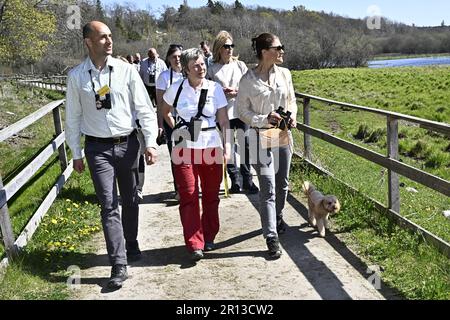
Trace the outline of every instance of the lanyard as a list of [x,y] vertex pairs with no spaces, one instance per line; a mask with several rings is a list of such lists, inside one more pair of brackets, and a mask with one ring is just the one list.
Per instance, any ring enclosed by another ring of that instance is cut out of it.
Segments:
[[[95,87],[95,85],[92,78],[92,75],[91,70],[92,72],[91,68],[88,72],[89,72],[91,82],[92,86],[92,87],[94,94],[96,94]],[[109,86],[111,89],[111,74],[113,67],[114,66],[108,66],[109,68]],[[100,78],[99,76],[99,82],[101,88]]]

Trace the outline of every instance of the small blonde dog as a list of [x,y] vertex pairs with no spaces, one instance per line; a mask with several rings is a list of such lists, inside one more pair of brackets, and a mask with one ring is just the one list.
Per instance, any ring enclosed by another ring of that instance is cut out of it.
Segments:
[[309,182],[305,181],[302,186],[303,192],[308,198],[308,211],[309,221],[312,226],[317,226],[319,233],[321,237],[325,237],[325,229],[329,229],[328,220],[330,214],[333,215],[340,211],[340,204],[336,196],[332,195],[324,195],[320,192]]

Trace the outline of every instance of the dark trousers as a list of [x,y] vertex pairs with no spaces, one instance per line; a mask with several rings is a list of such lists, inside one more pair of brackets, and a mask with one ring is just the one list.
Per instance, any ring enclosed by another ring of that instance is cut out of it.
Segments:
[[[173,143],[171,138],[173,130],[166,122],[165,119],[163,123],[164,131],[166,136],[168,151],[169,151],[169,155],[173,155],[172,154]],[[175,181],[174,166],[173,162],[171,160],[171,168],[174,186],[174,190],[177,191],[177,186]]]
[[[230,161],[227,165],[227,170],[233,185],[234,184],[237,184],[241,186],[240,180],[240,176],[242,176],[243,184],[245,185],[249,184],[250,186],[252,183],[252,176],[250,170],[249,147],[249,143],[248,136],[242,136],[247,132],[249,127],[243,122],[238,118],[230,120],[230,129],[231,129],[237,132],[237,138],[239,145],[239,149],[235,143],[234,132],[232,139],[232,146],[231,151],[232,153]],[[240,171],[237,164],[236,153],[239,153],[241,158],[240,163]]]
[[[111,265],[120,264],[127,264],[127,260],[124,239],[128,242],[136,241],[138,229],[138,215],[139,211],[137,193],[137,159],[139,148],[139,144],[136,134],[131,134],[127,141],[119,144],[86,141],[85,150],[86,158],[95,189],[101,208],[101,217],[108,255]],[[119,206],[117,184],[120,192],[122,205],[122,217],[120,213]]]
[[145,85],[148,94],[152,103],[155,108],[157,107],[156,100],[156,86],[149,86]]

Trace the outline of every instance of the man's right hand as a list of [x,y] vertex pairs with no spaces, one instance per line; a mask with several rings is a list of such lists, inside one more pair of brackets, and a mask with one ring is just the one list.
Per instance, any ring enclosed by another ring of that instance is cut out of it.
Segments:
[[85,167],[83,159],[74,159],[73,162],[73,167],[76,172],[81,173],[84,171]]

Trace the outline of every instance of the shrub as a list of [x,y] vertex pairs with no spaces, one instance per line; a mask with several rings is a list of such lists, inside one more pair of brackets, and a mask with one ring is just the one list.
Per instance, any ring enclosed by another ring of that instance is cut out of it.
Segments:
[[424,165],[428,168],[439,168],[446,165],[449,157],[448,154],[444,153],[440,151],[434,151],[427,159]]
[[370,132],[369,133],[369,128],[367,124],[364,123],[360,125],[357,132],[353,135],[355,139],[362,140],[369,136]]

